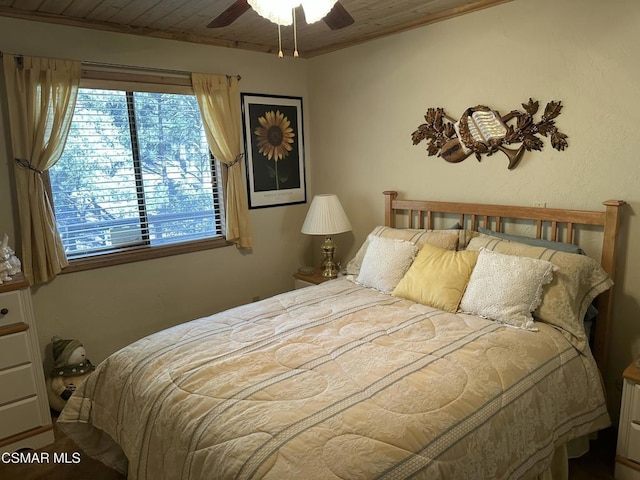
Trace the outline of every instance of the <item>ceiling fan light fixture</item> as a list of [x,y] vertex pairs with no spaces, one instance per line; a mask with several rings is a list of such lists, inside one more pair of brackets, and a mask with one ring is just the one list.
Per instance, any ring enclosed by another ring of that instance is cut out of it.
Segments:
[[294,49],[293,56],[298,58],[296,19],[295,8],[302,6],[305,16],[306,23],[313,23],[323,19],[332,9],[338,0],[247,0],[247,2],[256,13],[274,23],[278,25],[278,38],[279,48],[278,55],[281,59],[284,55],[282,48],[281,26],[287,26],[293,24],[294,30]]
[[338,0],[247,0],[248,4],[261,16],[281,26],[290,26],[293,22],[293,10],[302,5],[307,23],[313,23],[323,19],[331,10]]
[[323,19],[331,10],[337,1],[338,0],[302,0],[300,3],[303,7],[306,23],[314,23]]
[[280,26],[287,26],[292,24],[292,10],[299,5],[299,0],[247,0],[249,4],[259,15]]

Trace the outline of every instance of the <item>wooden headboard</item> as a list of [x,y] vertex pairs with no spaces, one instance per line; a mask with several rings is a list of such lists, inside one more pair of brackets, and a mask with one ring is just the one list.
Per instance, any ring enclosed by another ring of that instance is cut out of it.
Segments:
[[[535,224],[535,238],[571,243],[575,243],[576,233],[583,226],[594,226],[602,231],[602,242],[601,265],[611,278],[615,280],[615,260],[621,208],[626,202],[618,200],[610,200],[603,202],[606,208],[602,211],[593,211],[466,203],[398,199],[397,191],[385,191],[385,226],[397,227],[397,219],[401,216],[404,220],[404,228],[433,229],[437,218],[447,216],[457,216],[460,225],[467,229],[476,230],[480,227],[502,232],[505,222],[529,221]],[[592,344],[592,351],[601,372],[605,372],[608,353],[612,306],[613,288],[598,296],[598,313]]]

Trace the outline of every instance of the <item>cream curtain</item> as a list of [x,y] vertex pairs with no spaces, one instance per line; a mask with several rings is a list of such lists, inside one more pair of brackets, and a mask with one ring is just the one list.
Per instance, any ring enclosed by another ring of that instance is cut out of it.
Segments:
[[198,101],[209,147],[213,153],[215,158],[227,166],[228,175],[226,193],[226,233],[227,239],[234,242],[241,248],[249,248],[253,246],[253,240],[249,217],[245,183],[243,169],[241,139],[241,123],[239,81],[238,77],[192,73],[192,79],[193,89]]
[[3,54],[3,64],[6,84],[12,146],[15,160],[15,174],[22,244],[22,258],[23,270],[31,284],[44,283],[54,278],[68,263],[56,225],[51,203],[41,175],[57,162],[63,151],[76,102],[80,78],[81,62]]

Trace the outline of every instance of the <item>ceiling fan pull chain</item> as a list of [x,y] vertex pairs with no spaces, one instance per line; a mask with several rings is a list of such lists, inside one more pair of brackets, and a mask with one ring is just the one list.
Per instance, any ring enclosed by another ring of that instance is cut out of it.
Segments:
[[297,32],[296,19],[296,15],[295,8],[292,9],[293,20],[293,24],[294,42],[294,51],[293,55],[294,57],[298,57],[299,56],[297,44]]
[[281,58],[283,58],[282,44],[281,37],[281,28],[279,24],[278,25],[278,33],[279,47],[279,51],[278,56]]

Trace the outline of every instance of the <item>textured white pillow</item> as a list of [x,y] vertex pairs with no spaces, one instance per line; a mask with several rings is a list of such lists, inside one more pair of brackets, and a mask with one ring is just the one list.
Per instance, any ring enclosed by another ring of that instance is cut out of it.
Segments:
[[434,230],[393,228],[384,226],[378,226],[372,230],[365,240],[356,254],[346,265],[347,274],[357,276],[359,274],[361,266],[369,244],[369,239],[375,236],[407,241],[416,245],[419,249],[426,243],[434,245],[450,250],[455,250],[459,245],[459,239],[465,241],[464,246],[469,242],[468,235],[462,234],[469,231],[457,230]]
[[418,247],[411,242],[389,238],[370,235],[368,238],[369,244],[363,259],[359,274],[356,279],[356,283],[378,290],[384,293],[391,293],[410,267],[418,251]]
[[516,242],[502,240],[489,236],[478,236],[469,242],[467,249],[478,251],[483,248],[499,253],[546,260],[558,267],[552,282],[544,288],[542,303],[533,314],[536,319],[552,325],[561,330],[574,347],[584,353],[589,346],[584,326],[584,316],[593,299],[611,287],[613,283],[598,261],[587,256],[563,252],[548,248],[532,246]]
[[502,254],[485,249],[481,249],[466,290],[460,303],[460,310],[478,315],[520,328],[528,330],[537,331],[533,320],[532,313],[540,304],[542,300],[543,286],[553,281],[553,272],[558,268],[550,262],[533,258]]

